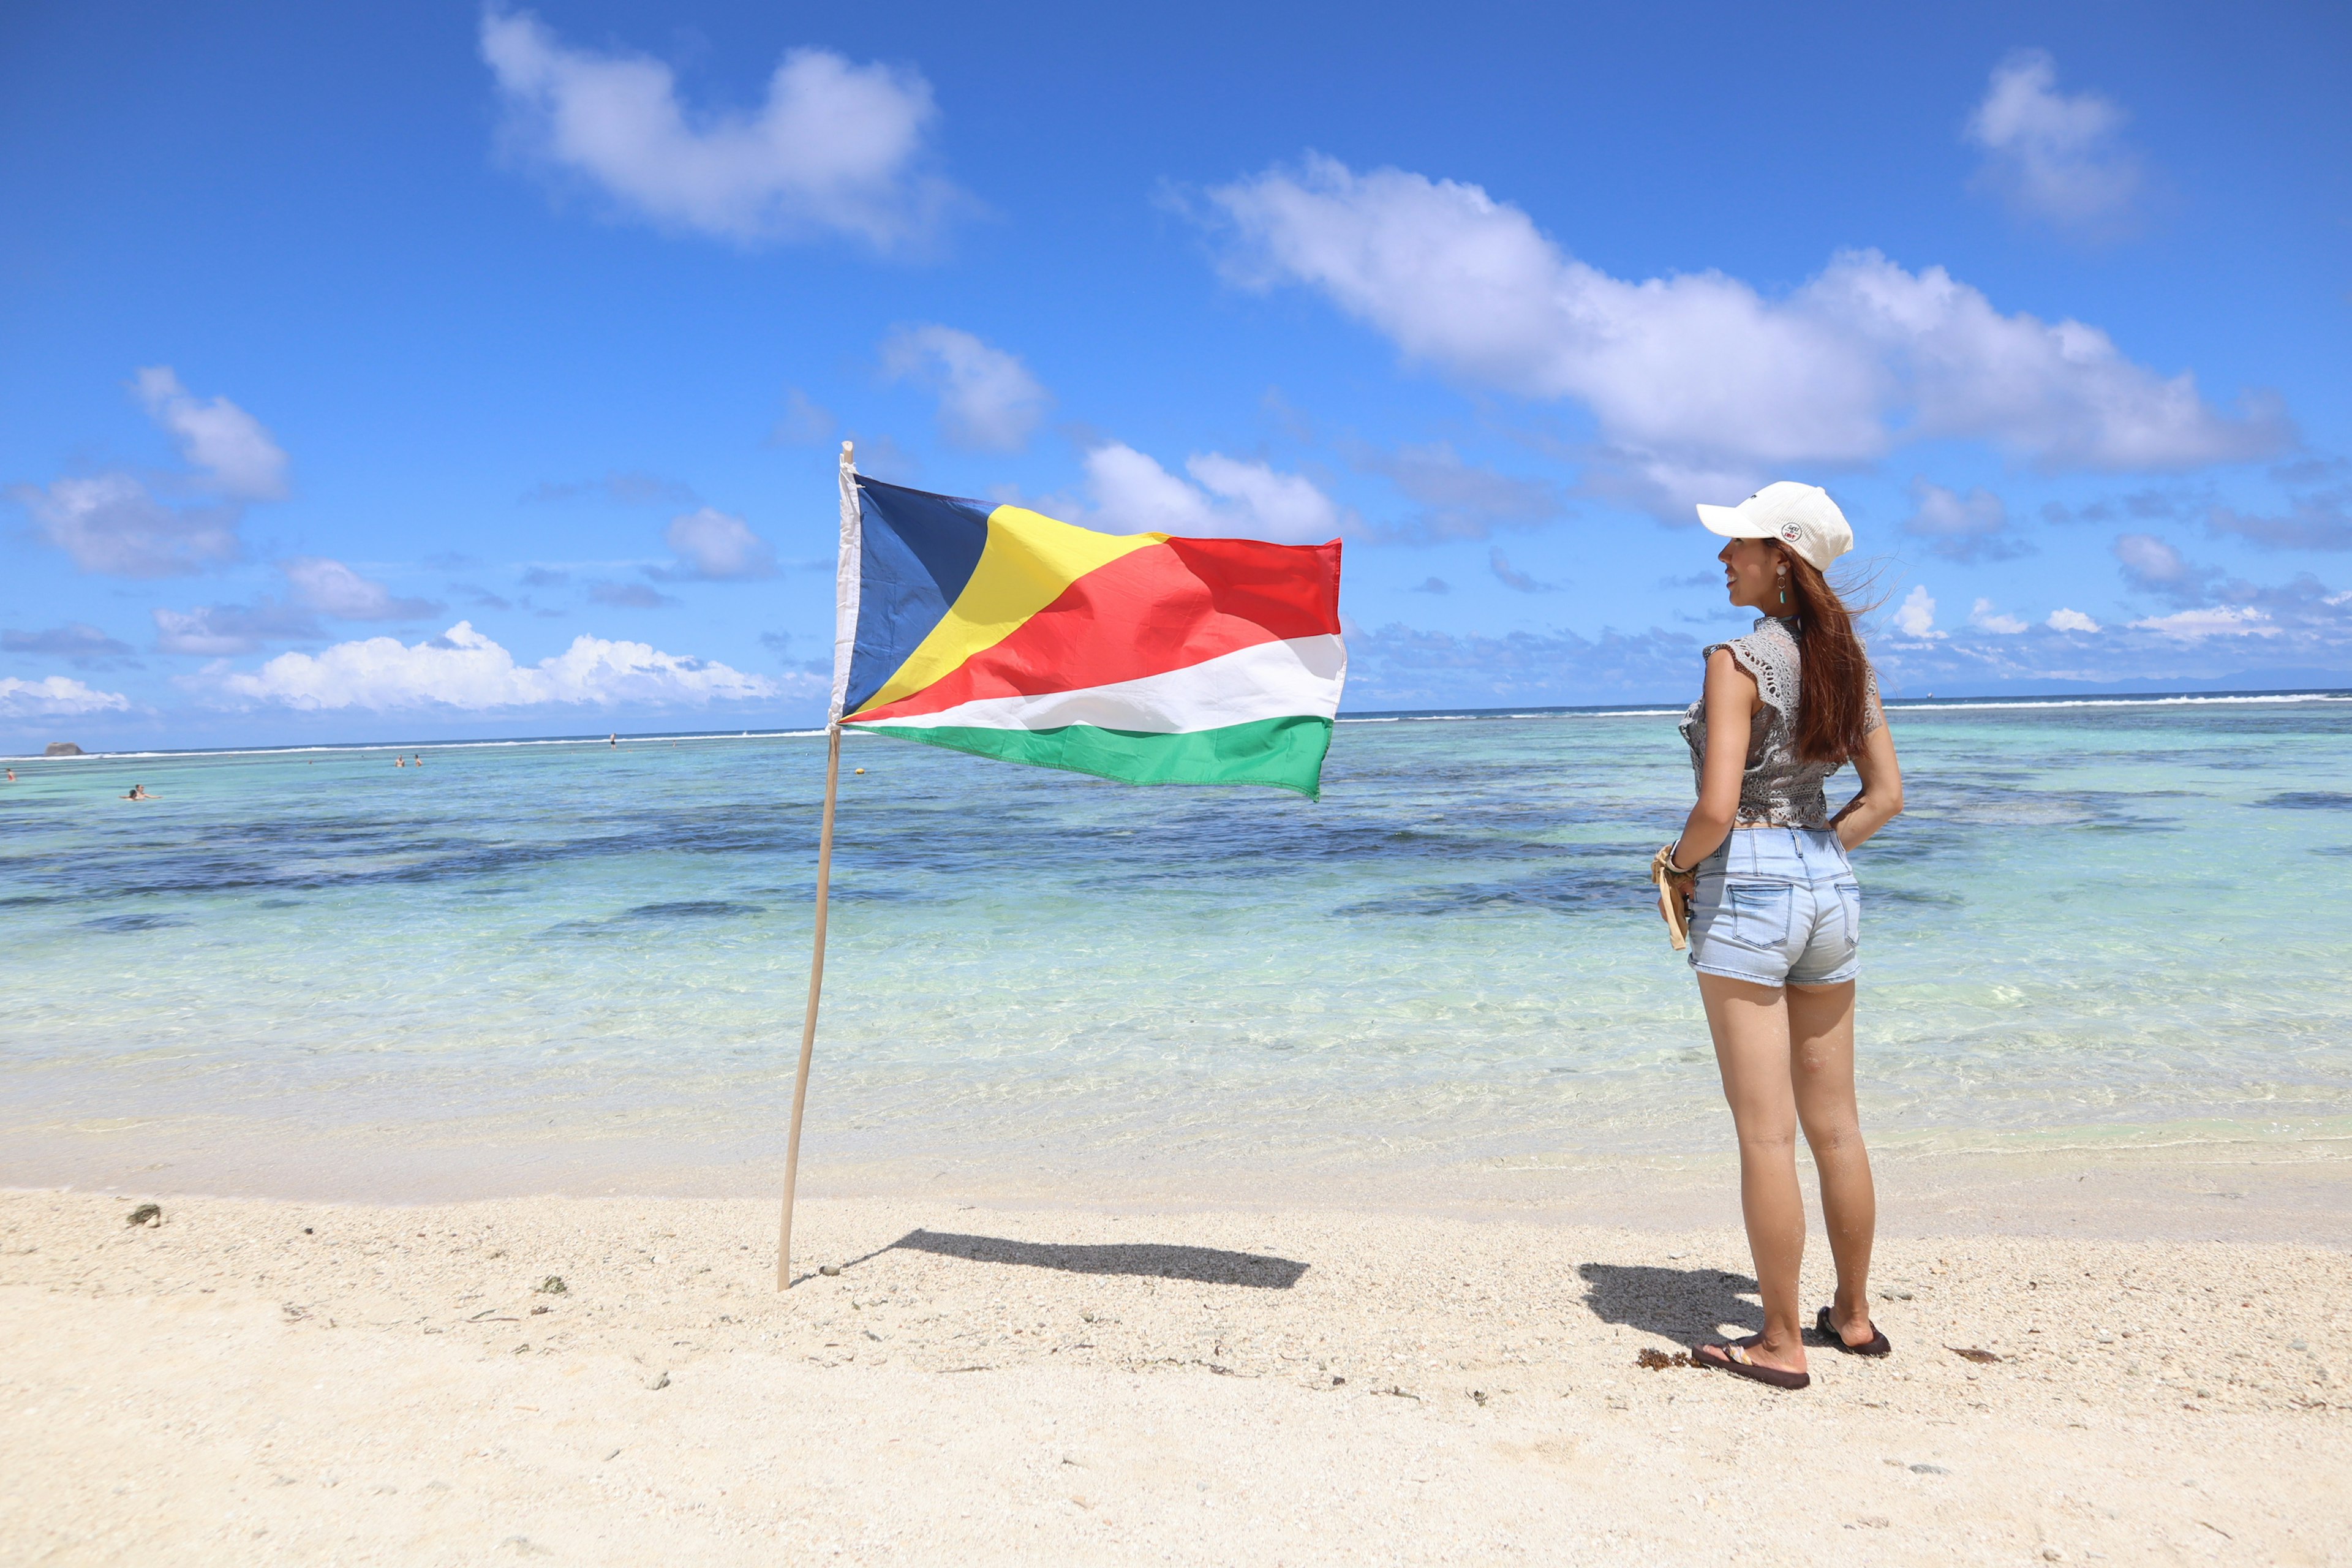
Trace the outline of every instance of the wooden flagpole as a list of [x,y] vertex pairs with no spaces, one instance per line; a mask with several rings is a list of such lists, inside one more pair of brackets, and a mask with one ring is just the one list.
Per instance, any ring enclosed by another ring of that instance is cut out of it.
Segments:
[[[830,867],[834,838],[842,731],[839,721],[840,687],[837,681],[829,724],[825,789],[820,839],[812,963],[791,1115],[781,1225],[776,1289],[781,1292],[791,1287],[792,1232],[801,1137],[821,995],[826,944]],[[857,528],[853,445],[845,440],[840,461],[843,518],[843,551],[838,571],[845,574],[858,572],[861,563],[853,551]],[[837,627],[837,662],[842,658]],[[849,629],[854,634],[854,614]]]
[[816,905],[812,964],[790,1124],[776,1288],[781,1291],[791,1287],[791,1247],[797,1169],[805,1102],[819,1009],[825,952],[831,852],[833,845],[841,739],[840,725],[829,725],[825,795],[819,851]]

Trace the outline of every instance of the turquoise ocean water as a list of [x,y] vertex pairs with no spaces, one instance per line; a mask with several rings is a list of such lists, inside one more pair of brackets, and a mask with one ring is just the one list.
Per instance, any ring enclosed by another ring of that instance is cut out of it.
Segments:
[[[1129,788],[859,736],[845,743],[828,981],[807,1147],[814,1170],[913,1173],[1023,1158],[1105,1173],[1508,1169],[1583,1157],[1668,1157],[1723,1143],[1725,1121],[1691,978],[1665,942],[1643,873],[1692,790],[1670,712],[1343,721],[1319,805],[1272,792]],[[0,1173],[16,1185],[76,1179],[79,1152],[161,1151],[197,1184],[255,1187],[265,1152],[392,1173],[457,1161],[525,1188],[659,1185],[655,1172],[776,1161],[804,991],[824,741],[774,735],[425,746],[422,769],[394,768],[390,750],[337,749],[23,762],[0,799]],[[2352,1134],[2352,946],[2341,889],[2352,873],[2352,700],[2204,700],[1931,704],[1895,710],[1911,809],[1856,858],[1865,894],[1861,1028],[1864,1117],[1880,1142],[1918,1147],[2341,1143]]]

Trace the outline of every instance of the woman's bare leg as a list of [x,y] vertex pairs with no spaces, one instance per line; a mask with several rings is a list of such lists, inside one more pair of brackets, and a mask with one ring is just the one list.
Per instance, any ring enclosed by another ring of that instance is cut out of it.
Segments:
[[1848,1343],[1866,1343],[1874,1334],[1868,1308],[1867,1279],[1875,1227],[1874,1185],[1859,1124],[1853,1077],[1853,983],[1788,989],[1787,1011],[1790,1037],[1790,1070],[1796,1110],[1818,1169],[1824,1217],[1838,1278],[1832,1321]]
[[1780,989],[1701,973],[1697,978],[1717,1057],[1724,1089],[1734,1117],[1740,1154],[1742,1207],[1765,1313],[1764,1333],[1746,1352],[1757,1363],[1787,1371],[1804,1372],[1803,1324],[1798,1294],[1806,1226],[1792,1152],[1799,1123],[1792,1084],[1789,1008]]

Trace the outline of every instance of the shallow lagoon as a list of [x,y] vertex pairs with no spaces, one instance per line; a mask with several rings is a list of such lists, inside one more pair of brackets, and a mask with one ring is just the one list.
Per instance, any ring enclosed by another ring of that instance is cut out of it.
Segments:
[[[1030,1159],[1115,1173],[1500,1169],[1594,1159],[1669,1159],[1722,1143],[1724,1121],[1692,983],[1657,921],[1643,871],[1690,796],[1673,715],[1654,711],[1343,721],[1319,805],[1269,791],[1139,790],[860,736],[845,744],[830,963],[809,1148],[818,1168],[898,1173]],[[463,1153],[546,1186],[661,1186],[663,1171],[775,1160],[805,981],[823,739],[776,735],[423,747],[423,769],[394,768],[385,749],[37,761],[0,799],[0,1111],[9,1182],[43,1181],[62,1150],[146,1144],[193,1168],[245,1169],[265,1150],[395,1174]],[[1866,895],[1862,1032],[1865,1122],[1893,1149],[2253,1143],[2340,1149],[2352,1135],[2352,949],[2340,895],[2352,847],[2352,700],[1913,705],[1895,711],[1911,809],[1856,859]],[[116,800],[135,779],[156,801]]]

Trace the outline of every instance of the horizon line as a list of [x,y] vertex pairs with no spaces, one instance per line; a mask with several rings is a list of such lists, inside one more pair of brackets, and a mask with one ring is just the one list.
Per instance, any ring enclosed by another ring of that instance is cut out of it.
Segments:
[[[70,763],[82,760],[278,754],[314,752],[418,751],[484,746],[613,744],[616,742],[818,739],[827,732],[822,723],[744,729],[633,731],[541,736],[517,735],[433,740],[335,742],[84,751],[63,755],[0,752],[6,763]],[[2082,691],[2043,694],[1986,694],[1882,699],[1885,709],[1915,711],[1970,709],[2352,700],[2352,688],[2298,688],[2150,692]],[[1606,704],[1509,704],[1481,708],[1463,707],[1342,710],[1334,723],[1507,720],[1561,717],[1663,717],[1684,713],[1688,706],[1652,701]]]

